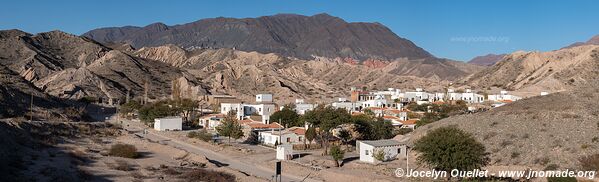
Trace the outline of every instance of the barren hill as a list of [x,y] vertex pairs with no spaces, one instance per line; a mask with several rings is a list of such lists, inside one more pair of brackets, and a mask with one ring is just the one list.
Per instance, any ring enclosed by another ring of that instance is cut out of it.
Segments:
[[195,78],[187,76],[179,69],[156,61],[142,59],[104,46],[92,40],[58,31],[49,32],[32,35],[16,30],[0,31],[0,65],[9,69],[34,85],[38,89],[53,96],[65,99],[76,100],[85,96],[90,96],[98,98],[112,98],[125,99],[128,90],[133,97],[142,95],[146,81],[149,86],[149,96],[154,97],[169,95],[172,80],[185,77],[187,81],[196,82]]
[[577,42],[566,47],[563,48],[568,48],[580,46],[589,45],[599,45],[599,35],[597,35],[593,37],[585,42]]
[[599,103],[595,101],[599,98],[599,89],[595,83],[591,86],[586,86],[572,90],[543,96],[534,97],[522,100],[485,112],[475,114],[455,116],[421,127],[414,132],[411,138],[412,142],[424,135],[428,131],[443,126],[455,125],[468,132],[472,133],[477,140],[483,143],[491,154],[491,166],[504,166],[511,165],[528,166],[538,169],[542,169],[551,164],[558,165],[560,169],[580,169],[578,162],[579,157],[599,153]]
[[499,87],[511,90],[516,90],[538,94],[541,91],[561,91],[586,85],[592,82],[593,79],[599,77],[599,46],[593,45],[587,45],[547,52],[517,52],[507,55],[499,62],[491,67],[472,75],[465,79],[465,85],[469,85],[480,88]]
[[103,43],[110,42],[125,42],[130,44],[135,48],[160,46],[168,44],[173,44],[187,49],[198,48],[227,48],[248,51],[256,51],[262,53],[277,53],[284,56],[297,57],[303,59],[311,59],[315,56],[332,58],[339,57],[348,57],[360,60],[375,59],[392,60],[398,58],[420,59],[433,56],[407,39],[399,37],[386,27],[378,23],[349,23],[339,18],[324,14],[319,14],[312,16],[306,16],[290,14],[278,14],[278,15],[239,19],[222,17],[205,19],[180,25],[168,26],[161,23],[156,23],[143,27],[136,27],[132,26],[103,28],[92,30],[82,35]]
[[500,55],[494,54],[486,54],[488,55],[474,57],[474,58],[469,61],[468,62],[468,63],[473,64],[484,66],[489,66],[493,65],[501,60],[506,54],[498,54]]
[[352,86],[365,86],[369,88],[385,89],[389,87],[412,89],[419,87],[435,89],[439,89],[451,79],[456,79],[481,69],[477,66],[461,66],[467,64],[446,60],[431,60],[427,59],[415,60],[380,61],[368,60],[373,64],[359,64],[350,59],[338,59],[319,58],[315,60],[306,60],[284,57],[277,54],[263,54],[256,52],[248,52],[229,49],[197,49],[189,52],[172,44],[158,47],[146,47],[136,50],[133,54],[140,57],[160,61],[186,70],[209,85],[211,93],[226,93],[241,96],[250,100],[253,94],[264,92],[270,92],[275,94],[276,100],[289,101],[299,97],[320,102],[346,96]]

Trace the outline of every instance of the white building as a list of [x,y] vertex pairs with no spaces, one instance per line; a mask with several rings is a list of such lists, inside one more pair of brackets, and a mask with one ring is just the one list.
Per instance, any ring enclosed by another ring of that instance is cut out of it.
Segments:
[[211,114],[206,116],[200,117],[199,121],[199,125],[206,129],[210,129],[210,130],[214,129],[221,124],[222,120],[224,120],[225,115],[223,114]]
[[405,157],[407,153],[406,152],[406,145],[400,143],[399,141],[389,139],[387,140],[373,140],[357,141],[357,144],[360,156],[360,161],[370,163],[376,163],[381,162],[375,159],[375,155],[382,151],[384,157],[384,161],[392,160],[401,157]]
[[517,96],[508,94],[508,92],[506,91],[501,91],[500,94],[496,95],[488,95],[488,100],[493,101],[501,102],[506,101],[516,101],[522,99],[522,98]]
[[298,114],[302,115],[304,114],[308,111],[312,110],[317,106],[314,104],[305,103],[303,99],[296,99],[295,104],[295,110]]
[[472,90],[468,89],[467,88],[466,92],[461,94],[461,100],[465,101],[467,103],[480,103],[484,102],[484,96],[479,94],[473,93]]
[[429,99],[430,94],[426,92],[422,91],[424,90],[420,88],[417,88],[416,91],[410,92],[405,92],[403,96],[404,100],[409,102],[424,101],[428,101]]
[[336,102],[334,102],[330,105],[333,107],[336,108],[341,108],[345,109],[349,112],[353,112],[358,110],[361,105],[361,103],[356,103],[348,101],[346,98],[338,98],[340,99]]
[[245,109],[244,104],[240,103],[221,103],[220,108],[221,114],[227,114],[231,111],[234,111],[236,114],[237,119],[241,120],[244,118],[245,114],[244,107]]
[[274,146],[276,143],[281,144],[298,144],[302,143],[305,139],[305,129],[301,127],[294,127],[289,129],[281,131],[275,131],[273,130],[269,131],[265,131],[259,132],[259,140],[262,144]]
[[235,111],[237,119],[242,120],[247,116],[249,116],[255,113],[261,116],[262,123],[266,124],[270,124],[270,117],[276,110],[276,105],[272,101],[272,94],[257,94],[256,97],[256,104],[234,103],[221,103],[221,109],[220,107],[221,114],[227,114],[231,111]]
[[282,145],[278,145],[276,151],[276,159],[281,160],[292,160],[293,158],[293,146],[290,144],[284,144]]
[[256,102],[273,102],[273,95],[271,94],[257,94],[256,97]]
[[182,118],[180,117],[166,117],[164,118],[156,118],[154,124],[154,129],[160,131],[178,131],[182,130]]

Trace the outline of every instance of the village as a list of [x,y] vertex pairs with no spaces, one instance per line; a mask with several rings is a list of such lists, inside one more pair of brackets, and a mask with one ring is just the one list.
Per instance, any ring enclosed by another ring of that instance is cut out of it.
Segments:
[[[212,95],[203,97],[215,108],[206,109],[193,106],[182,112],[162,112],[154,113],[149,109],[138,105],[124,104],[121,108],[121,119],[130,119],[130,122],[143,124],[144,132],[175,138],[194,143],[200,141],[214,145],[229,146],[245,153],[254,153],[257,157],[244,156],[256,163],[285,161],[303,170],[312,171],[348,165],[358,165],[360,169],[377,169],[383,166],[390,168],[406,165],[410,147],[407,141],[411,132],[426,124],[454,115],[481,112],[522,99],[505,91],[492,95],[476,92],[470,89],[458,90],[448,89],[444,92],[429,93],[420,88],[403,92],[399,89],[391,88],[380,91],[368,91],[364,89],[352,88],[348,98],[339,98],[334,102],[326,104],[318,103],[309,103],[302,99],[296,99],[294,103],[278,105],[272,93],[256,94],[254,102],[244,102],[231,95]],[[162,109],[180,107],[186,103],[157,102],[167,106]],[[388,172],[382,176],[393,177],[392,173]],[[181,102],[194,102],[183,98]]]

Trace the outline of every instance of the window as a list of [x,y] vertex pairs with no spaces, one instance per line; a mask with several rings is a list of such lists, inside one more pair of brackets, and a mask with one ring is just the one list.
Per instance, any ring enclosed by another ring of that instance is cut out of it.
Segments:
[[369,155],[369,151],[367,150],[365,150],[365,155]]
[[301,136],[299,137],[298,138],[299,141],[303,141],[303,139]]
[[398,148],[397,151],[398,154],[401,154],[401,148]]
[[287,137],[289,138],[286,138],[286,142],[289,143],[291,142],[291,138]]

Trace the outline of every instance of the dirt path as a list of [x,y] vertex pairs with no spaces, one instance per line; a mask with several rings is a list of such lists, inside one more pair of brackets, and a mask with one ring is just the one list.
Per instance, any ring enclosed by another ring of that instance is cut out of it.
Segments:
[[[229,167],[240,171],[247,174],[257,176],[266,179],[272,179],[275,172],[273,166],[273,169],[268,169],[264,167],[257,165],[244,162],[237,159],[233,157],[223,155],[213,151],[195,146],[185,142],[179,141],[179,140],[164,136],[156,132],[150,131],[148,128],[148,132],[144,137],[143,131],[146,127],[138,126],[140,123],[136,123],[122,119],[124,127],[128,130],[133,131],[137,131],[137,135],[147,138],[151,140],[160,141],[173,147],[183,149],[189,152],[200,155],[206,156],[213,163]],[[285,181],[317,181],[309,178],[305,179],[302,177],[289,174],[284,174],[282,178],[284,182]]]

